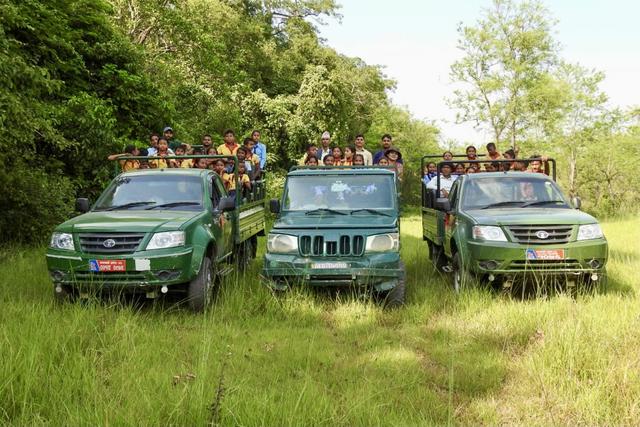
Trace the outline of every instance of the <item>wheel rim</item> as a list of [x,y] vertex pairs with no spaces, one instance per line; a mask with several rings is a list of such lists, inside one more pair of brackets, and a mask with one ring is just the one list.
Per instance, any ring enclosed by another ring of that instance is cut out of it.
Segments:
[[460,291],[461,281],[462,277],[461,276],[461,272],[459,268],[456,268],[454,272],[454,289],[456,293]]

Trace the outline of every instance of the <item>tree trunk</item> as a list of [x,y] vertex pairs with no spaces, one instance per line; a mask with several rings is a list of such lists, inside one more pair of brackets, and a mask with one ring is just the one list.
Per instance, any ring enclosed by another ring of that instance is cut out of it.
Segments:
[[577,178],[576,180],[577,174],[577,151],[575,147],[569,143],[570,148],[569,157],[569,174],[568,178],[569,184],[569,193],[570,197],[576,196],[577,192],[576,184]]

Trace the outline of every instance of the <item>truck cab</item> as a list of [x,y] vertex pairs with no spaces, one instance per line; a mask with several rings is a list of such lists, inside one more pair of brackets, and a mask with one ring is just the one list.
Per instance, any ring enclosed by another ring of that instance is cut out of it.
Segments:
[[242,269],[255,255],[258,235],[264,235],[264,193],[259,182],[247,201],[239,195],[229,196],[219,176],[211,170],[190,168],[137,170],[119,174],[90,208],[87,199],[79,199],[77,203],[78,210],[84,213],[61,224],[54,230],[46,256],[48,269],[54,285],[54,293],[60,300],[86,296],[92,293],[141,293],[152,299],[166,293],[182,294],[196,312],[203,310],[210,301],[211,293],[216,278],[229,272],[234,264]]
[[423,239],[428,242],[430,256],[436,267],[442,271],[452,273],[454,287],[457,292],[465,281],[475,278],[509,287],[515,282],[534,280],[539,283],[560,281],[571,286],[599,280],[604,276],[608,253],[608,245],[597,220],[590,215],[579,210],[579,199],[570,202],[551,177],[541,173],[509,172],[486,172],[458,176],[446,197],[441,197],[440,188],[433,190],[423,187],[423,205],[422,209]]
[[304,284],[315,287],[336,286],[370,289],[385,297],[387,302],[393,306],[404,302],[404,267],[400,260],[400,232],[399,207],[395,172],[379,167],[313,167],[309,168],[293,168],[288,174],[281,200],[271,200],[271,210],[278,215],[267,240],[267,252],[264,258],[263,274],[270,286],[282,290],[298,284]]

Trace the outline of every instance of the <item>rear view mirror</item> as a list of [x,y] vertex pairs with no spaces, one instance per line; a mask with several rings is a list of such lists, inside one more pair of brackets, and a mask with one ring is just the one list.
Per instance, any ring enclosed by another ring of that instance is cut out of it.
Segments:
[[448,198],[438,198],[435,205],[436,209],[441,211],[448,212],[451,210],[450,202]]
[[227,212],[232,211],[235,209],[235,197],[231,196],[232,197],[225,197],[221,198],[219,203],[218,205],[218,209],[223,212]]
[[576,196],[572,198],[572,201],[574,208],[579,210],[581,207],[581,198]]
[[269,204],[270,208],[270,212],[276,214],[280,213],[280,200],[276,199],[271,199]]
[[86,198],[77,198],[76,201],[75,207],[78,212],[85,213],[89,211],[90,209],[89,200]]

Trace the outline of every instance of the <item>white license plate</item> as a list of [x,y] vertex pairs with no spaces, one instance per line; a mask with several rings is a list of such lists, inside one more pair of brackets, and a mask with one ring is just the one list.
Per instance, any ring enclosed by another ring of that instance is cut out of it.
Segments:
[[322,262],[318,263],[313,263],[311,264],[311,268],[316,269],[342,269],[349,268],[349,267],[348,263],[344,262]]

